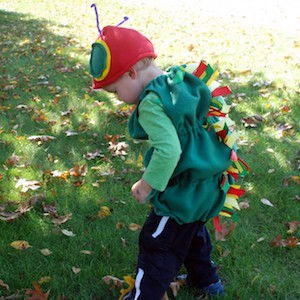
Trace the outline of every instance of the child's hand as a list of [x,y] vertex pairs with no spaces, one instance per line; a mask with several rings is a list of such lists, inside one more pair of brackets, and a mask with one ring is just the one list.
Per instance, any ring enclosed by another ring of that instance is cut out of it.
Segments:
[[147,198],[149,194],[152,189],[150,185],[143,179],[141,179],[135,183],[132,187],[131,189],[133,196],[138,202],[142,204],[146,203]]

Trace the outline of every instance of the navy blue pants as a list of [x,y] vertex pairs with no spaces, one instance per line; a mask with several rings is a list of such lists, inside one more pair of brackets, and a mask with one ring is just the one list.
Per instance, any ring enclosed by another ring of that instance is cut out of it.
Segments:
[[212,248],[211,242],[205,224],[199,221],[192,223],[180,225],[174,220],[168,217],[162,217],[158,216],[152,211],[145,223],[141,231],[139,241],[139,253],[136,280],[134,292],[134,300],[160,300],[171,283],[179,272],[181,266],[184,264],[188,273],[188,282],[197,287],[205,287],[219,280],[215,266],[212,262],[210,256]]

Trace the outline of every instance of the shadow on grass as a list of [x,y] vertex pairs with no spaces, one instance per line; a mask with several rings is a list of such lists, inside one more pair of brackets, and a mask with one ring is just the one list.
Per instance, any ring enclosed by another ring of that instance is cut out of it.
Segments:
[[[1,152],[0,159],[2,164],[15,153],[23,152],[19,148],[30,135],[50,135],[55,137],[55,143],[49,147],[61,158],[67,160],[70,152],[79,152],[86,143],[77,143],[89,136],[95,144],[95,132],[102,131],[107,115],[101,112],[96,105],[105,103],[106,109],[110,105],[107,96],[103,93],[94,93],[91,89],[91,79],[88,73],[87,61],[81,61],[76,58],[86,53],[86,49],[81,48],[72,37],[64,37],[53,34],[50,30],[49,21],[33,20],[29,16],[5,11],[0,11],[1,46],[2,50],[1,61],[1,120]],[[43,147],[35,150],[37,154],[44,151]]]

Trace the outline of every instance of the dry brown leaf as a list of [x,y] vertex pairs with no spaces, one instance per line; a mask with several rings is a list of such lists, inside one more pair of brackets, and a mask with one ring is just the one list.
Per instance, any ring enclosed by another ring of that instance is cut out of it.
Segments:
[[70,176],[76,177],[85,176],[86,176],[87,172],[87,165],[79,166],[81,165],[75,165],[74,167],[69,170]]
[[34,282],[33,285],[35,289],[36,290],[28,289],[26,291],[26,296],[27,294],[26,300],[48,300],[50,292],[50,290],[47,291],[47,293],[43,293],[43,292],[39,284]]
[[299,227],[300,229],[300,222],[298,221],[291,221],[293,222],[289,222],[285,225],[290,229],[286,232],[290,234],[291,234],[295,232]]
[[242,209],[246,209],[250,208],[250,205],[248,201],[241,201],[243,202],[239,202],[239,208]]
[[278,235],[276,238],[271,241],[271,246],[274,247],[296,247],[299,243],[297,238],[293,236],[286,239],[282,239],[281,235]]
[[52,219],[52,223],[57,226],[58,226],[66,222],[71,219],[72,215],[72,213],[70,213],[64,216],[58,216]]
[[5,283],[4,282],[4,281],[0,279],[0,287],[5,288],[3,289],[9,290],[9,286]]
[[226,237],[235,229],[236,225],[236,223],[232,223],[228,229],[227,222],[225,222],[221,224],[221,231],[215,231],[215,237],[216,241],[226,241]]
[[[42,145],[44,143],[48,141],[54,140],[55,138],[54,136],[44,135],[35,135],[28,137],[28,140],[33,142],[37,142],[39,144],[37,145]],[[44,118],[40,119],[37,120],[39,121],[44,120]]]
[[125,282],[125,281],[118,278],[110,275],[107,275],[102,278],[102,279],[105,283],[106,285],[111,286],[121,287]]
[[125,228],[125,224],[123,222],[119,221],[116,225],[116,229],[121,229]]

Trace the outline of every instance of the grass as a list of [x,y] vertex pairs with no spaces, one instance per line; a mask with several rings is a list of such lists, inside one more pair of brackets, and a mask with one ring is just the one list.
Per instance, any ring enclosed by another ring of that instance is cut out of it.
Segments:
[[[126,126],[127,107],[120,106],[106,94],[93,92],[90,88],[91,81],[87,65],[91,45],[97,35],[93,10],[89,8],[90,3],[74,0],[54,1],[0,1],[1,50],[0,145],[0,209],[6,212],[13,212],[19,203],[26,203],[36,195],[39,201],[31,209],[13,222],[0,221],[0,300],[12,294],[23,295],[27,289],[34,289],[32,282],[39,282],[44,293],[50,289],[49,299],[118,299],[118,291],[107,287],[102,280],[103,276],[110,274],[121,278],[128,274],[134,275],[139,231],[129,229],[131,224],[142,225],[149,210],[147,206],[137,205],[130,196],[130,187],[141,175],[140,155],[145,147],[132,142],[128,136]],[[299,229],[289,235],[286,223],[299,220],[299,141],[299,65],[296,54],[300,46],[295,27],[280,26],[272,29],[259,22],[251,22],[242,15],[223,15],[215,6],[205,9],[198,0],[193,11],[183,4],[157,7],[130,0],[125,2],[119,1],[101,1],[101,24],[117,24],[126,14],[131,18],[127,26],[139,29],[154,41],[159,57],[157,62],[161,66],[205,59],[221,70],[224,84],[229,84],[234,94],[227,99],[233,106],[232,114],[240,134],[240,153],[252,170],[243,185],[249,190],[242,200],[249,202],[250,208],[241,211],[238,226],[224,242],[214,240],[214,259],[226,288],[226,299],[300,299],[300,263],[299,247],[272,247],[270,242],[280,234],[284,240],[293,235],[300,240]],[[114,156],[108,149],[112,136],[118,136],[117,142],[126,142],[129,146],[126,157]],[[59,216],[73,215],[68,221],[56,227],[53,223],[53,217],[45,215],[45,205],[54,205]],[[23,191],[15,185],[23,178],[39,182],[39,189]],[[257,115],[265,117],[253,128],[243,126],[241,118]],[[17,240],[26,240],[32,247],[22,251],[12,248],[10,244]],[[192,291],[182,287],[176,299],[187,300],[196,298]],[[35,135],[51,136],[55,139],[40,143],[27,139]],[[70,177],[69,171],[87,165],[87,172]],[[104,218],[100,217],[99,210],[106,205],[112,214]],[[68,178],[51,176],[50,172],[55,170],[69,174]],[[269,199],[275,207],[265,206],[259,201],[263,198]],[[42,254],[40,249],[49,249],[52,253],[49,257]],[[73,232],[73,237],[63,235],[63,229]],[[79,273],[72,271],[72,267],[81,268]],[[1,279],[9,288],[1,287]],[[100,154],[91,160],[91,153]]]

